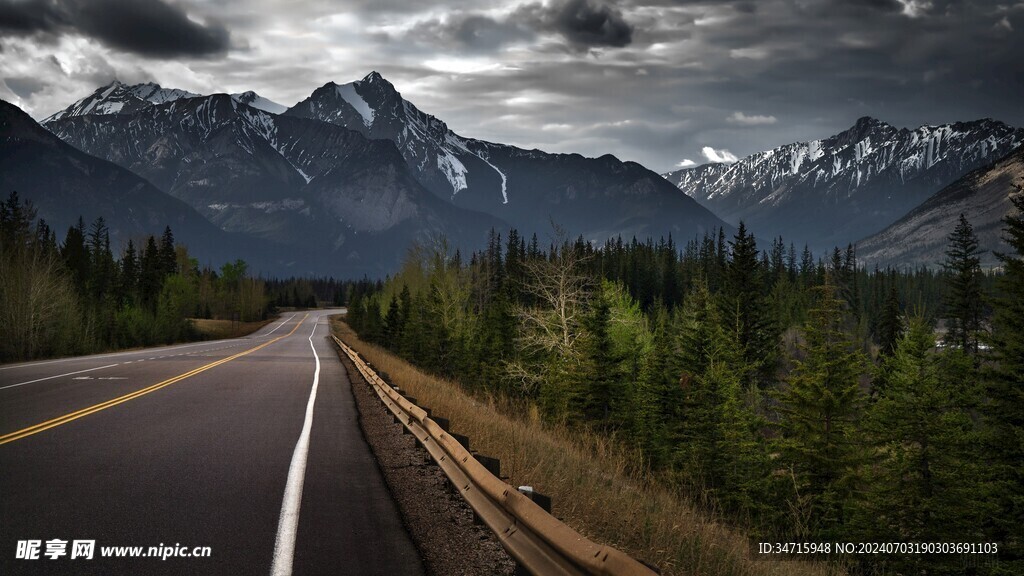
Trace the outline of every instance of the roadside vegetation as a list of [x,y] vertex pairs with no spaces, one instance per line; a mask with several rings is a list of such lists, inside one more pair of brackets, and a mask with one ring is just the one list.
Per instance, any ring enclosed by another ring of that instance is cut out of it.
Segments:
[[81,220],[66,231],[62,243],[44,220],[37,220],[34,208],[13,193],[0,204],[0,322],[3,332],[0,342],[0,362],[82,354],[114,349],[165,344],[189,340],[238,336],[259,328],[278,306],[314,307],[322,303],[340,304],[349,284],[331,279],[266,280],[252,276],[243,260],[226,263],[217,269],[201,267],[185,246],[177,243],[169,226],[160,235],[128,240],[120,247],[112,248],[108,229],[102,217],[87,225]]
[[[764,252],[743,225],[730,240],[722,234],[695,239],[680,250],[670,240],[595,245],[562,239],[544,247],[511,231],[505,242],[495,233],[485,251],[464,257],[441,246],[412,252],[403,269],[380,288],[352,291],[347,322],[359,335],[368,358],[438,413],[459,420],[480,447],[508,460],[516,480],[538,484],[562,503],[561,514],[580,530],[681,573],[727,573],[741,565],[737,533],[768,542],[933,542],[998,543],[997,555],[901,555],[847,557],[851,571],[955,575],[969,567],[980,575],[1024,572],[1023,503],[1024,411],[1024,219],[1016,212],[1006,219],[1005,235],[1013,249],[997,272],[981,271],[976,236],[965,218],[951,233],[942,270],[867,270],[858,266],[852,246],[819,259],[776,238]],[[604,497],[641,488],[653,490],[644,497],[600,510]],[[679,525],[643,514],[646,507],[671,510]],[[385,354],[383,348],[438,378],[429,378]],[[549,443],[534,457],[523,454],[532,442]],[[454,382],[469,396],[455,395]]]
[[773,562],[754,560],[744,534],[728,526],[722,519],[678,497],[674,489],[642,466],[640,454],[616,441],[597,434],[543,421],[529,405],[488,394],[470,394],[456,382],[427,373],[382,347],[362,341],[345,322],[336,317],[331,319],[335,334],[359,351],[375,368],[439,416],[450,419],[453,432],[469,436],[472,450],[500,459],[502,474],[512,486],[530,485],[543,494],[553,497],[553,514],[589,539],[614,546],[638,559],[657,566],[665,575],[712,574],[724,576],[757,575],[818,575],[840,573],[840,569],[803,561]]

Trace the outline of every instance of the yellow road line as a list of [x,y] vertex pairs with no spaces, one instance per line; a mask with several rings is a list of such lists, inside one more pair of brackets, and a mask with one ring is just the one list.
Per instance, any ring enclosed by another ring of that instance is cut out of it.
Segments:
[[213,362],[150,386],[107,401],[16,431],[0,436],[0,445],[15,441],[103,410],[134,399],[191,377],[205,371],[261,349],[293,334],[308,316],[308,312],[288,334],[283,335],[237,354]]

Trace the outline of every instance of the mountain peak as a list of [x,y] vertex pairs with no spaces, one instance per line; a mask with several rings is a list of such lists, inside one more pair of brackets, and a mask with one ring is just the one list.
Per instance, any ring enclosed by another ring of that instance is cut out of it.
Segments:
[[882,121],[871,116],[862,116],[855,121],[855,126],[866,126],[881,125],[885,125],[886,123]]
[[287,107],[270,100],[251,90],[240,93],[231,94],[231,98],[235,101],[273,114],[280,114],[287,110]]
[[383,81],[384,79],[380,73],[376,71],[372,71],[364,77],[361,81],[368,82]]

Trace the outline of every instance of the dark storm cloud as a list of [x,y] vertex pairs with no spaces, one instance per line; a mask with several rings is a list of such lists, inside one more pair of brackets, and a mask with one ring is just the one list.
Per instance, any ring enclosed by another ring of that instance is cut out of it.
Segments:
[[191,20],[180,7],[157,0],[0,0],[0,31],[15,35],[41,34],[51,36],[76,33],[95,39],[110,47],[147,57],[162,58],[208,56],[225,52],[229,45],[229,33],[224,27],[214,24],[203,25]]
[[563,5],[550,7],[545,17],[548,26],[564,36],[574,47],[586,49],[592,47],[622,47],[631,44],[633,35],[633,26],[626,22],[619,10],[606,4],[593,3],[589,0],[570,0]]
[[496,17],[477,12],[455,12],[444,17],[418,22],[405,37],[420,43],[432,43],[447,47],[459,47],[474,51],[495,51],[513,42],[535,40],[539,34],[548,33],[558,35],[573,51],[586,51],[592,48],[609,47],[625,47],[632,42],[634,27],[625,20],[621,11],[606,4],[591,0],[567,0],[550,4],[532,3],[522,5],[508,15]]

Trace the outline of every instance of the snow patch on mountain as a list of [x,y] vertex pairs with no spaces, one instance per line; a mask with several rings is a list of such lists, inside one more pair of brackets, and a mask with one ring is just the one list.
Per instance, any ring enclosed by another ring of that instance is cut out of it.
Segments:
[[437,158],[437,164],[438,168],[446,177],[451,184],[453,191],[452,195],[453,197],[461,191],[467,189],[467,170],[463,163],[448,150],[442,149]]
[[354,108],[360,115],[366,127],[371,127],[375,117],[374,111],[358,93],[355,89],[354,84],[350,83],[348,84],[340,85],[336,88],[338,95]]

